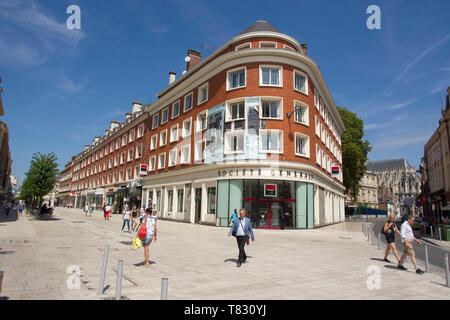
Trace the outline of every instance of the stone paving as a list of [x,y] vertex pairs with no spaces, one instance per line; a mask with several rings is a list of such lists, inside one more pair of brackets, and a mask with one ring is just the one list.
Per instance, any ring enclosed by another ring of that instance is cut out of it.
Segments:
[[[93,217],[86,217],[81,209],[70,209],[56,208],[54,215],[43,220],[37,220],[24,214],[16,221],[0,222],[0,270],[5,271],[1,296],[12,299],[111,299],[115,294],[117,262],[120,258],[124,262],[122,296],[131,299],[161,299],[161,278],[169,278],[169,299],[340,299],[450,299],[450,288],[445,287],[445,275],[443,269],[433,266],[430,273],[420,276],[415,273],[410,262],[405,265],[409,271],[400,271],[392,264],[382,262],[383,251],[367,242],[360,228],[339,226],[312,230],[255,230],[256,240],[246,247],[249,262],[236,269],[237,246],[235,239],[226,235],[229,229],[159,220],[158,225],[158,240],[150,245],[150,269],[143,268],[143,249],[136,250],[130,245],[136,234],[120,232],[122,220],[120,215],[114,215],[110,221],[104,221],[102,212],[96,211]],[[105,243],[110,245],[105,294],[97,295]],[[67,273],[69,266],[79,266],[81,285],[79,289],[68,289],[67,280],[74,275]],[[381,289],[369,289],[367,283],[370,265],[380,271]],[[423,261],[418,264],[423,268]]]

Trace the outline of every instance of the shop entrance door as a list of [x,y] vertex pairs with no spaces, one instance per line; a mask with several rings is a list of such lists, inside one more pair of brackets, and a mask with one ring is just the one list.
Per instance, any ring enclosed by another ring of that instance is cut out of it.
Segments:
[[262,200],[260,204],[258,211],[259,219],[259,228],[266,229],[280,229],[280,218],[283,211],[283,201],[274,201]]

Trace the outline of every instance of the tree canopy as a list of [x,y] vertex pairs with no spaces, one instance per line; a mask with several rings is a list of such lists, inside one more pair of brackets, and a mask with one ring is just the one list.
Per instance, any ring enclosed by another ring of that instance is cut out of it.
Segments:
[[52,191],[57,181],[58,170],[57,158],[54,153],[46,154],[37,153],[39,154],[33,154],[30,166],[23,183],[20,196],[25,201],[35,206],[41,204],[43,196],[44,196]]
[[364,133],[364,129],[363,120],[358,118],[356,114],[343,107],[337,107],[346,129],[342,136],[342,149],[343,171],[343,182],[346,189],[345,193],[351,196],[354,202],[356,202],[360,187],[360,181],[366,170],[367,155],[371,150],[372,148],[367,140],[363,141]]

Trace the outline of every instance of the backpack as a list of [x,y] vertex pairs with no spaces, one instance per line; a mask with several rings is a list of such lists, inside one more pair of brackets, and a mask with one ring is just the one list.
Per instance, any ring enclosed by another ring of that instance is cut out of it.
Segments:
[[381,230],[381,234],[385,234],[384,227],[386,223],[382,225]]

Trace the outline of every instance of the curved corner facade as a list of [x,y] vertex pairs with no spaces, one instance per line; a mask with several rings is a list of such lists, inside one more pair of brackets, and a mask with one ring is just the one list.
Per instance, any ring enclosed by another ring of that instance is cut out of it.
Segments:
[[233,209],[245,208],[255,227],[260,228],[304,229],[344,221],[344,187],[342,183],[342,158],[341,135],[345,128],[317,64],[306,55],[306,48],[294,39],[279,32],[259,30],[238,35],[204,60],[197,63],[160,93],[158,102],[143,107],[148,117],[148,173],[142,179],[142,204],[156,203],[161,218],[194,223],[228,226]]

